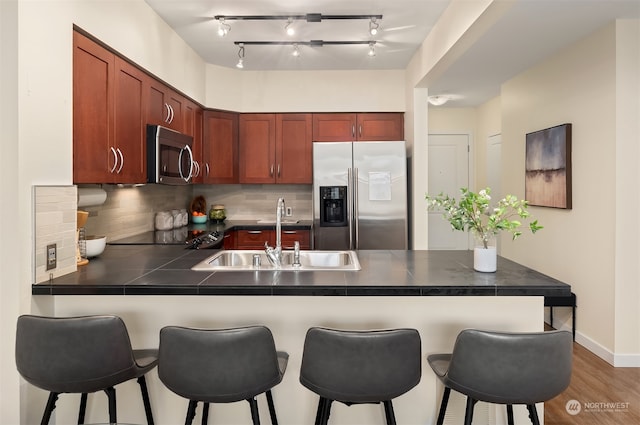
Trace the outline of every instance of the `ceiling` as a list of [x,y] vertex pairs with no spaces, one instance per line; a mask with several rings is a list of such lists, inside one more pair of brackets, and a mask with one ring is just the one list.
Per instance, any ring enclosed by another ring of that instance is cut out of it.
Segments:
[[[318,47],[300,46],[300,57],[292,57],[293,46],[245,46],[244,70],[376,70],[405,69],[411,59],[451,0],[261,0],[145,0],[207,63],[234,68],[238,60],[238,46],[233,42],[250,41],[375,41],[376,57],[368,57],[368,44]],[[640,0],[516,0],[501,19],[490,28],[435,80],[429,82],[429,94],[451,94],[454,98],[446,106],[476,106],[499,94],[501,83],[613,20],[621,18],[640,19]],[[230,30],[226,37],[219,37],[217,15],[303,15],[318,12],[324,15],[383,15],[378,36],[369,35],[369,20],[323,20],[319,22],[293,21],[297,32],[292,38],[285,33],[286,20],[227,20]]]

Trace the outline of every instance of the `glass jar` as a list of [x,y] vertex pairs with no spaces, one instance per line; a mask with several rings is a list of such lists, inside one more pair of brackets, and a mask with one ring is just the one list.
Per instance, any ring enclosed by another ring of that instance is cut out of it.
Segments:
[[166,211],[156,213],[155,218],[155,230],[171,230],[173,227],[173,217],[171,213]]
[[216,204],[218,205],[212,205],[209,212],[209,219],[213,222],[221,223],[222,222],[226,219],[226,213],[224,205]]

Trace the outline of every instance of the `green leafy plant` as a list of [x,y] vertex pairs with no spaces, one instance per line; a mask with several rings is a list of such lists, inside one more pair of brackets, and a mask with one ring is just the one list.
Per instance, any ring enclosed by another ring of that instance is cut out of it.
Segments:
[[503,231],[511,232],[513,241],[522,234],[521,229],[523,225],[522,220],[530,220],[528,227],[533,234],[544,227],[539,225],[537,220],[532,220],[528,208],[528,202],[524,200],[518,200],[514,195],[507,195],[502,199],[498,201],[495,207],[491,207],[491,189],[487,187],[477,193],[471,191],[466,188],[460,188],[461,196],[458,200],[442,193],[436,196],[426,195],[429,210],[442,210],[444,218],[450,222],[452,229],[462,231],[471,231],[483,244],[484,248],[488,248],[488,243],[491,238]]

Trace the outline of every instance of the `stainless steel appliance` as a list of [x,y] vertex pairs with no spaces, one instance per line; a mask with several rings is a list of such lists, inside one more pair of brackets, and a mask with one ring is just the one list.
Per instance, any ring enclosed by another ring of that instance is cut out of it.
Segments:
[[193,152],[191,148],[193,141],[192,137],[158,125],[147,125],[147,168],[148,182],[172,185],[182,185],[191,183],[192,172],[194,168]]
[[407,180],[405,143],[401,140],[387,142],[313,142],[313,200],[314,218],[313,223],[314,249],[322,250],[345,249],[407,249]]

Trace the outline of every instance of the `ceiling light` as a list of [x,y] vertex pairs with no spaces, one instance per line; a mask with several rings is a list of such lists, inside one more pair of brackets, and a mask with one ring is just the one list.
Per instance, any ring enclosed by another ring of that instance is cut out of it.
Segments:
[[288,22],[285,26],[285,30],[287,34],[287,35],[292,36],[295,34],[295,29],[292,24],[293,24],[293,21],[291,17],[290,19],[289,17]]
[[225,19],[223,18],[219,18],[218,35],[221,37],[225,37],[229,32],[231,28],[230,25],[225,23]]
[[444,104],[449,100],[450,100],[450,96],[446,95],[436,95],[432,96],[428,96],[428,102],[432,105],[436,106],[440,106]]
[[294,44],[294,49],[292,53],[292,56],[297,57],[295,58],[300,57],[300,53],[299,46],[296,42],[296,44]]
[[373,36],[377,35],[379,29],[379,25],[376,20],[376,17],[371,17],[371,19],[369,23],[369,33]]
[[244,44],[240,43],[239,45],[239,49],[238,53],[239,59],[238,63],[236,65],[237,68],[242,69],[244,68],[244,63],[245,51]]
[[369,49],[368,56],[371,57],[375,57],[376,55],[375,46],[375,42],[370,42],[369,45]]

